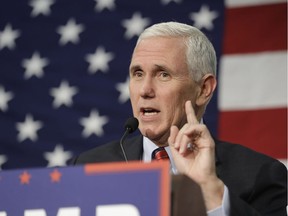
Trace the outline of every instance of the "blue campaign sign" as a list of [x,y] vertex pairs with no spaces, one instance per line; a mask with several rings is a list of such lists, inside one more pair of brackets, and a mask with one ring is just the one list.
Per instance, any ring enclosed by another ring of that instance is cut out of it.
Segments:
[[91,216],[106,216],[110,215],[125,216],[166,216],[170,214],[170,185],[169,164],[166,162],[156,162],[150,163],[133,162],[129,163],[116,163],[94,164],[72,167],[14,170],[0,172],[0,216]]

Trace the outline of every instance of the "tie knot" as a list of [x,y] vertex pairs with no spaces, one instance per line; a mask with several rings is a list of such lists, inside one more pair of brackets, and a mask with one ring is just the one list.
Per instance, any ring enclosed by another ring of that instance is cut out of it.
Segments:
[[169,157],[164,147],[160,147],[156,149],[152,152],[152,160],[156,160],[158,161],[165,160],[169,159]]

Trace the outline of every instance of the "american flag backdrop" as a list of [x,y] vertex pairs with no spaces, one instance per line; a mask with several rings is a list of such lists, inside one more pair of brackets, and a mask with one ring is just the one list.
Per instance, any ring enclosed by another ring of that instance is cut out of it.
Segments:
[[206,112],[205,121],[213,135],[225,140],[242,144],[281,160],[286,160],[287,156],[287,2],[282,0],[228,0],[224,1],[206,0],[149,0],[141,1],[119,0],[0,0],[0,170],[31,167],[65,166],[72,157],[84,151],[122,137],[124,121],[132,115],[129,98],[128,85],[128,69],[131,56],[137,37],[145,28],[155,23],[165,21],[178,21],[193,25],[203,31],[215,46],[218,58],[218,89]]

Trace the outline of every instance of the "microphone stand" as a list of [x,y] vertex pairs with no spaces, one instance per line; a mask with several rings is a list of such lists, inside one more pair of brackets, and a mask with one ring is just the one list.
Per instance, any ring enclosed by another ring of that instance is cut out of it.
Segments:
[[124,151],[123,143],[127,136],[130,132],[131,128],[127,127],[124,134],[123,135],[120,141],[120,145],[124,158],[126,162],[127,164],[128,162],[128,161],[125,150]]

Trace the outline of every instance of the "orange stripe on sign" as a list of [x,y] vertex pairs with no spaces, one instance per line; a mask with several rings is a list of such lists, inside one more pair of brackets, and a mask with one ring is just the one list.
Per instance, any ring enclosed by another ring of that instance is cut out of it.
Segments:
[[226,9],[225,14],[225,22],[223,54],[228,54],[251,53],[264,51],[283,50],[287,50],[287,3],[282,3],[278,4],[272,4],[259,6],[243,7]]
[[257,151],[278,159],[287,159],[287,108],[283,108],[281,109],[260,110],[248,111],[228,111],[220,112],[219,124],[219,138],[223,140],[241,144]]
[[170,184],[170,166],[168,161],[160,161],[148,163],[144,163],[135,161],[136,162],[128,162],[130,163],[122,162],[102,163],[92,164],[88,164],[84,165],[84,171],[87,175],[100,174],[115,173],[124,172],[122,173],[129,172],[133,172],[149,170],[161,170],[160,179],[159,185],[161,186],[160,191],[160,198],[159,202],[160,206],[160,216],[165,216],[170,215],[170,189],[171,191]]
[[160,169],[164,168],[165,170],[168,166],[168,174],[169,172],[169,163],[167,164],[166,162],[162,163],[144,163],[136,161],[132,161],[134,162],[127,162],[129,163],[123,162],[118,162],[104,163],[88,164],[84,165],[84,172],[87,174],[94,174],[114,172],[123,172],[132,171],[151,170]]

